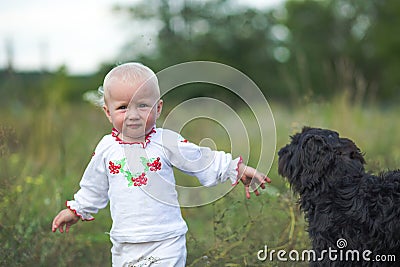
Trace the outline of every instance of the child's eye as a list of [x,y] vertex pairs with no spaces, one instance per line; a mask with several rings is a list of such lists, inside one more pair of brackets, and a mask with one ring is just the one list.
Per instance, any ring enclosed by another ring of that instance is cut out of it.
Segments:
[[121,107],[120,105],[117,109],[119,110],[123,110],[127,109],[127,106],[123,105]]

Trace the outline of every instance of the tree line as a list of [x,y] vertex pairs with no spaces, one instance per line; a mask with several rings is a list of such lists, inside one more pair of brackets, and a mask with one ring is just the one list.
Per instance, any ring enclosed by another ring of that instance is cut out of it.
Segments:
[[[260,9],[238,4],[232,0],[187,1],[165,0],[143,0],[127,6],[114,6],[115,16],[126,16],[125,27],[132,30],[132,39],[122,48],[118,61],[136,60],[142,62],[157,71],[178,63],[195,60],[206,60],[220,62],[236,68],[252,78],[266,96],[270,98],[295,100],[306,96],[328,98],[335,94],[346,92],[351,100],[362,102],[370,100],[388,101],[400,98],[400,42],[398,26],[400,22],[400,2],[396,0],[316,0],[301,1],[289,0],[271,9]],[[37,87],[47,87],[36,91],[58,90],[70,100],[80,99],[83,92],[97,87],[106,73],[116,62],[105,62],[96,73],[85,79],[69,76],[62,68],[47,79],[45,85],[38,83]],[[0,96],[9,94],[12,86],[15,97],[29,88],[35,87],[35,83],[27,85],[19,81],[16,85],[12,83],[23,78],[12,78],[4,71],[0,77]],[[199,90],[194,89],[179,97],[192,97],[199,94]],[[138,26],[146,30],[138,35]],[[203,93],[207,94],[207,85]]]

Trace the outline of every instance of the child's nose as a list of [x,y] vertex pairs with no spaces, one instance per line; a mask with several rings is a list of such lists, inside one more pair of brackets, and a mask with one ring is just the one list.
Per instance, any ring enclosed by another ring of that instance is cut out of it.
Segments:
[[128,109],[127,110],[127,111],[125,115],[126,117],[126,119],[131,120],[136,120],[140,118],[139,113],[136,108],[130,108]]

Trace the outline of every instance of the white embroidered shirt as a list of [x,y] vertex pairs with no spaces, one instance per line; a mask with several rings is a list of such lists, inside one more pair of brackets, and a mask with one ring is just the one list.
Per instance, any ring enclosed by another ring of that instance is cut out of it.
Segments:
[[157,241],[185,234],[187,230],[187,226],[181,215],[173,171],[173,166],[190,175],[196,176],[203,186],[212,186],[230,179],[233,185],[237,182],[238,168],[241,158],[232,159],[231,154],[219,151],[214,151],[205,147],[200,147],[183,139],[179,134],[169,130],[158,128],[154,128],[143,143],[125,143],[118,137],[118,133],[114,128],[112,134],[104,136],[97,146],[93,156],[84,173],[80,183],[80,189],[74,196],[74,200],[66,202],[67,207],[73,211],[84,220],[94,220],[92,214],[105,207],[110,202],[111,215],[113,222],[110,237],[119,242],[126,242],[133,243]]

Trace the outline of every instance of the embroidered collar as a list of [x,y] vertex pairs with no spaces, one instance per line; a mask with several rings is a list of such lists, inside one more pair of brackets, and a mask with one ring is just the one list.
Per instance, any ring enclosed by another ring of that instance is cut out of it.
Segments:
[[153,127],[149,133],[145,136],[145,141],[143,142],[126,142],[122,140],[119,136],[120,132],[115,128],[113,128],[111,134],[119,144],[127,144],[131,145],[136,144],[141,144],[144,149],[150,141],[151,135],[154,133],[156,133],[155,127]]

